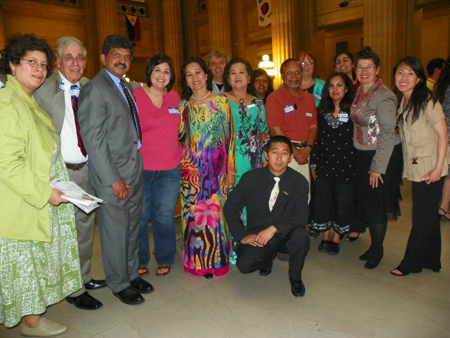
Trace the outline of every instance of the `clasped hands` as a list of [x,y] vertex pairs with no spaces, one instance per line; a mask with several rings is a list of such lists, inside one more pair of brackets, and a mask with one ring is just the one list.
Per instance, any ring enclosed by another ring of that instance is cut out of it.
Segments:
[[273,238],[277,231],[277,230],[273,225],[259,232],[257,235],[253,234],[248,235],[243,239],[241,240],[241,244],[246,244],[257,247],[262,247],[264,246]]
[[296,162],[300,165],[304,165],[309,163],[308,158],[310,154],[311,150],[309,147],[301,148],[303,149],[298,149],[294,147],[294,158]]

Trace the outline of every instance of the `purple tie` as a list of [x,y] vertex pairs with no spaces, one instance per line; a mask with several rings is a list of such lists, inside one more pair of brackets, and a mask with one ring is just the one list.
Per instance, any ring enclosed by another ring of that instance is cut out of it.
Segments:
[[76,129],[78,143],[78,147],[80,148],[82,154],[86,157],[87,153],[82,140],[80,132],[80,127],[77,115],[78,107],[78,97],[80,89],[77,85],[72,85],[71,88],[71,100],[74,116],[74,118]]

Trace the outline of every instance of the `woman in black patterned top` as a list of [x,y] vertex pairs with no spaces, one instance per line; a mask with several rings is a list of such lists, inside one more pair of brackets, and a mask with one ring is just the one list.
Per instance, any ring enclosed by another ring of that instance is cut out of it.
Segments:
[[[311,158],[311,175],[316,182],[315,207],[311,223],[313,231],[323,232],[323,239],[319,246],[319,252],[335,255],[339,253],[339,243],[343,235],[350,232],[350,226],[354,213],[354,187],[353,182],[354,174],[355,152],[353,144],[353,123],[350,117],[350,109],[354,94],[352,81],[345,73],[333,73],[327,80],[322,93],[322,100],[318,109],[318,137]],[[335,234],[331,238],[331,227]]]

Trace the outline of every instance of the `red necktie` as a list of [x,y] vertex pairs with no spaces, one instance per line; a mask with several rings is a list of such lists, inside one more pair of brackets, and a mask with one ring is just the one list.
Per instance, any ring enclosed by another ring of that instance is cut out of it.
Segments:
[[87,153],[82,140],[80,132],[80,126],[78,120],[77,114],[78,108],[78,97],[80,89],[77,85],[72,85],[71,88],[71,100],[74,116],[74,118],[76,129],[78,143],[78,147],[79,147],[84,157],[85,156],[86,158]]

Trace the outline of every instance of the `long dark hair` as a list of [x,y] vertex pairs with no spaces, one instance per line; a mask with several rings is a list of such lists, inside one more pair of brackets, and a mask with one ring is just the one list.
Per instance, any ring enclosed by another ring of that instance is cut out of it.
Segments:
[[[228,92],[232,90],[232,88],[230,84],[229,83],[229,77],[230,69],[232,65],[238,63],[242,63],[245,67],[248,74],[251,78],[252,72],[252,68],[248,62],[242,59],[238,58],[234,58],[228,62],[224,70],[224,77],[225,91]],[[250,93],[250,89],[248,84],[247,89],[247,93]]]
[[185,71],[187,66],[191,63],[198,63],[207,76],[206,82],[206,86],[208,90],[212,90],[212,79],[211,74],[205,63],[202,59],[198,58],[191,58],[193,57],[186,59],[181,69],[181,80],[183,88],[183,98],[187,100],[189,99],[193,92],[192,91],[187,84],[186,79],[186,75]]
[[432,100],[435,104],[437,100],[433,92],[428,89],[426,83],[426,78],[423,66],[418,59],[412,56],[407,56],[399,61],[393,69],[394,83],[393,92],[399,97],[401,96],[401,92],[398,89],[395,84],[395,77],[397,70],[400,65],[408,65],[414,72],[419,79],[419,81],[414,88],[407,105],[402,112],[400,112],[399,118],[404,113],[406,113],[406,119],[411,116],[413,124],[419,117],[426,108],[429,101]]
[[434,91],[441,104],[443,104],[446,93],[450,85],[450,56],[446,61],[445,67],[443,69],[440,74],[439,78],[434,87]]
[[333,100],[329,94],[329,86],[332,79],[336,77],[341,77],[345,84],[347,91],[339,104],[340,110],[344,112],[350,113],[350,110],[354,95],[353,83],[349,76],[344,73],[339,72],[335,72],[329,76],[323,88],[322,95],[322,99],[318,108],[318,112],[324,114],[328,113],[333,112],[335,108]]

